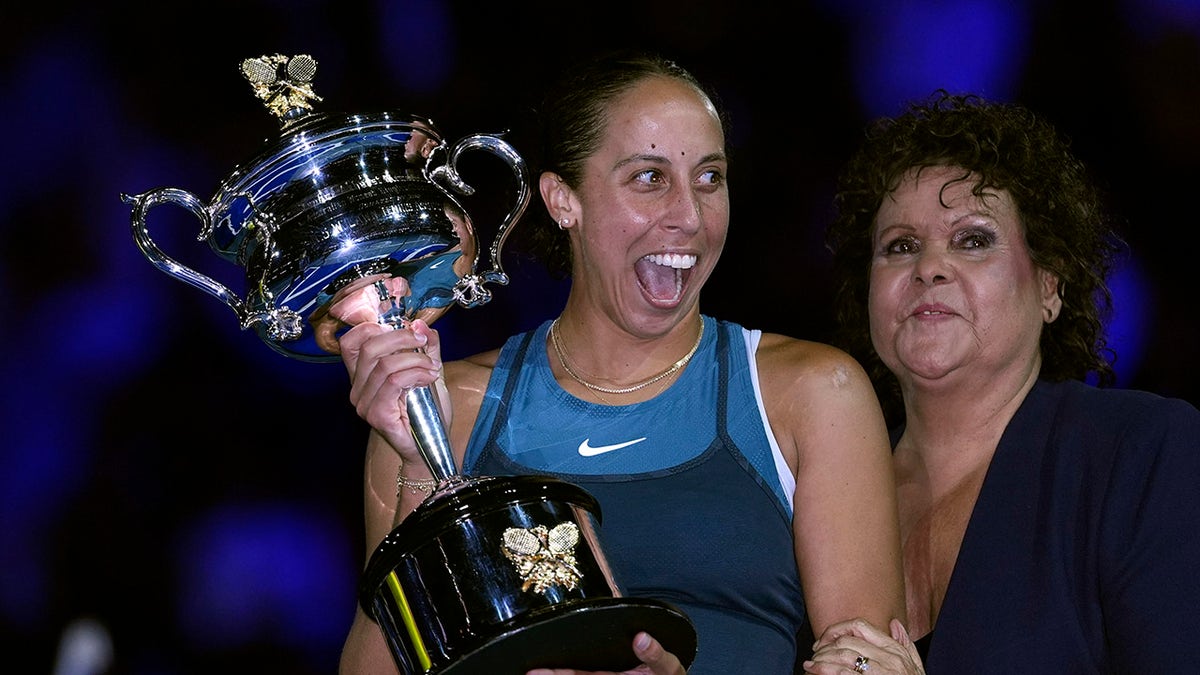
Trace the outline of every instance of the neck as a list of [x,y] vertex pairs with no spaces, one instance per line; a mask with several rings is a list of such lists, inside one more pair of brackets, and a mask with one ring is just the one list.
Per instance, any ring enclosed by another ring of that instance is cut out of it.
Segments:
[[905,430],[896,448],[896,459],[915,458],[926,467],[935,483],[951,482],[989,462],[1006,428],[1037,379],[1037,368],[1008,378],[1009,386],[1003,386],[1004,378],[991,378],[992,387],[955,387],[916,385],[910,382],[903,385],[906,416]]
[[[626,370],[624,375],[596,374],[595,368],[582,368],[576,356],[582,352],[593,356],[597,353],[594,349],[577,350],[571,346],[585,343],[576,337],[582,333],[565,331],[560,317],[553,322],[550,329],[550,345],[561,369],[571,380],[599,395],[602,401],[610,402],[600,394],[616,396],[632,395],[660,383],[659,392],[686,367],[698,349],[703,336],[703,320],[699,318],[694,338],[687,349],[672,362],[665,364],[660,356],[664,350],[663,342],[669,347],[678,344],[660,337],[642,341],[654,348],[646,351],[643,358],[639,358],[636,352],[624,347],[617,352],[626,363],[616,368],[604,367],[600,370]],[[597,338],[587,340],[588,345],[596,344]],[[593,358],[591,363],[599,363]]]

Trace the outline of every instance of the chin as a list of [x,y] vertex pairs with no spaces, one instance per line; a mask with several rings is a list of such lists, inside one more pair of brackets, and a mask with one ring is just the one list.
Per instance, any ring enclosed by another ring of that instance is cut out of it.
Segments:
[[898,364],[887,364],[891,371],[907,374],[901,379],[907,379],[921,381],[933,381],[940,380],[956,370],[955,366],[940,359],[901,359]]

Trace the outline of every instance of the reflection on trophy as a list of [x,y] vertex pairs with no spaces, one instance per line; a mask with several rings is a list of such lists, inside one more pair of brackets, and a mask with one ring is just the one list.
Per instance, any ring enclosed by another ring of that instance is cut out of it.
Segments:
[[[143,254],[160,270],[219,299],[233,310],[243,329],[252,328],[268,346],[287,357],[314,362],[339,361],[337,338],[348,326],[329,315],[329,304],[349,293],[368,293],[378,316],[365,318],[401,328],[416,318],[431,323],[455,305],[472,308],[490,301],[489,284],[508,284],[500,259],[504,240],[529,203],[531,179],[522,157],[498,135],[475,134],[448,145],[428,118],[395,114],[313,114],[315,61],[311,56],[269,55],[242,61],[242,74],[281,124],[280,135],[223,181],[209,203],[177,187],[121,196],[132,208],[132,234]],[[431,495],[385,538],[368,562],[360,584],[360,605],[380,625],[399,670],[408,673],[519,673],[541,666],[621,671],[635,666],[630,645],[635,632],[647,629],[688,666],[695,654],[696,636],[689,618],[668,603],[624,596],[603,555],[599,535],[600,509],[593,496],[575,485],[549,477],[470,477],[459,474],[432,391],[424,386],[408,392],[406,404],[414,436],[438,485]],[[511,207],[495,229],[488,248],[490,269],[478,271],[482,242],[460,197],[475,193],[457,173],[459,156],[482,150],[500,159],[516,178]],[[219,258],[245,270],[243,294],[165,254],[149,235],[149,210],[161,204],[180,205],[200,219],[199,239]]]

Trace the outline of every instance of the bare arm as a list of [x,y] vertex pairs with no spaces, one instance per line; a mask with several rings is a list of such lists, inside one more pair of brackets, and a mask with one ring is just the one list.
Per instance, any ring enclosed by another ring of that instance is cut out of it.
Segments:
[[[424,492],[397,488],[397,476],[401,471],[407,480],[430,479],[432,475],[413,439],[404,399],[409,388],[430,385],[441,404],[442,421],[449,426],[449,440],[459,467],[494,361],[494,353],[442,365],[439,335],[422,322],[414,320],[411,330],[391,330],[374,323],[363,323],[348,331],[340,340],[341,353],[351,381],[350,400],[360,416],[371,426],[364,462],[365,561],[369,561],[379,543],[427,496]],[[396,668],[379,626],[358,608],[343,650],[339,670],[344,673],[396,673]]]
[[793,522],[796,557],[808,612],[816,636],[835,623],[860,617],[885,628],[891,619],[906,617],[894,475],[886,427],[869,379],[859,364],[839,349],[777,335],[764,335],[757,356],[770,425],[796,478]]

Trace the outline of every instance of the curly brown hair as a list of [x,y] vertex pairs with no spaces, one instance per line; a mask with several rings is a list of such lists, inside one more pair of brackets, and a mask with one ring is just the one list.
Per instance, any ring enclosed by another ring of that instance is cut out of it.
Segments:
[[1040,376],[1049,380],[1086,379],[1093,372],[1099,385],[1108,387],[1116,381],[1102,325],[1112,312],[1112,296],[1106,281],[1122,245],[1103,206],[1101,193],[1081,161],[1074,156],[1069,141],[1045,120],[1021,105],[990,101],[976,95],[953,95],[940,89],[927,100],[910,104],[899,116],[877,120],[868,126],[863,142],[842,172],[834,202],[835,213],[825,240],[833,255],[835,329],[832,341],[858,359],[870,374],[890,424],[902,421],[903,408],[897,379],[882,363],[871,342],[867,307],[875,218],[882,201],[910,170],[933,166],[962,167],[978,178],[972,189],[976,195],[987,189],[1008,191],[1015,203],[1033,263],[1058,275],[1062,310],[1057,320],[1043,327],[1039,344],[1043,360]]

